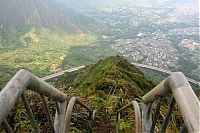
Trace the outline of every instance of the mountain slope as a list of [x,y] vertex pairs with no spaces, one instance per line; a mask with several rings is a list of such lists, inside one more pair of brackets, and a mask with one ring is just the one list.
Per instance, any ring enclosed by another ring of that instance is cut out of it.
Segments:
[[103,91],[104,93],[108,93],[115,88],[118,92],[121,88],[123,91],[127,91],[127,95],[129,98],[138,97],[144,94],[144,92],[145,92],[149,91],[152,87],[152,83],[146,78],[142,72],[131,64],[126,60],[121,57],[117,56],[112,56],[108,58],[107,59],[98,61],[96,64],[90,66],[75,79],[74,86],[75,88],[84,89],[90,88],[91,89]]
[[[2,87],[13,75],[16,71],[22,68],[27,69],[39,76],[43,76],[48,74],[62,69],[62,62],[66,56],[70,56],[70,48],[76,46],[89,45],[95,43],[97,37],[96,33],[104,28],[103,24],[89,17],[87,17],[68,8],[63,4],[60,3],[55,0],[0,0],[0,65],[1,63],[0,72],[0,87]],[[66,67],[72,67],[66,63]]]
[[[140,99],[148,91],[154,87],[153,83],[145,77],[143,73],[133,65],[131,64],[125,59],[119,56],[112,56],[103,60],[99,60],[96,64],[88,65],[85,69],[81,70],[77,77],[76,77],[74,82],[70,86],[68,80],[72,81],[73,75],[71,74],[67,74],[62,77],[58,79],[56,88],[64,88],[70,96],[78,96],[87,104],[91,107],[96,110],[96,116],[97,126],[108,128],[107,131],[111,132],[114,130],[112,125],[114,125],[113,119],[111,118],[112,114],[115,114],[117,110],[129,102],[135,99]],[[127,120],[130,124],[126,126],[126,129],[122,129],[123,132],[131,131],[132,128],[131,121]],[[75,127],[78,127],[77,123],[73,123]],[[77,75],[77,73],[74,74]]]
[[64,5],[54,0],[30,0],[26,1],[22,0],[15,1],[17,0],[1,0],[0,3],[0,23],[1,29],[6,26],[8,27],[12,26],[19,27],[23,27],[28,25],[32,25],[45,27],[52,28],[58,28],[64,29],[69,32],[76,32],[80,31],[84,32],[94,30],[98,30],[98,26],[100,28],[101,23],[96,21],[91,18],[86,17],[68,8]]

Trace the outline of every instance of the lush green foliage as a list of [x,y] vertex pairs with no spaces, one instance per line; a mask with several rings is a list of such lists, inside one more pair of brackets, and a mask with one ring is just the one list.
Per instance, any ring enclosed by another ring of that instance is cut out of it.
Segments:
[[[4,46],[2,44],[2,48],[0,48],[1,53],[0,54],[0,62],[1,66],[0,69],[1,77],[0,75],[1,82],[6,83],[7,80],[10,79],[13,74],[18,70],[22,68],[28,69],[29,70],[35,73],[39,76],[47,75],[49,73],[55,72],[61,70],[63,65],[63,61],[65,57],[69,55],[69,49],[74,46],[85,45],[91,46],[91,43],[95,42],[97,38],[95,35],[91,34],[79,34],[71,35],[66,33],[62,33],[54,32],[54,31],[43,28],[44,29],[39,29],[33,28],[28,32],[21,35],[17,41],[19,44],[18,46],[10,44],[6,44],[10,47]],[[72,66],[67,64],[68,68]],[[72,55],[75,56],[77,55]]]
[[[26,133],[33,132],[33,127],[32,129],[30,118],[29,120],[28,114],[25,108],[21,99],[19,99],[16,103],[11,112],[8,114],[7,119],[14,132],[19,133],[21,133],[28,132]],[[44,107],[44,105],[42,102],[40,95],[27,91],[26,93],[27,99],[31,108],[35,119],[38,127],[39,127],[40,132],[49,132],[51,131],[49,126],[46,114]],[[55,110],[54,101],[50,101],[50,99],[48,99],[47,102],[50,112],[50,114],[55,114]],[[2,132],[2,129],[0,129],[0,132]]]
[[100,60],[100,61],[93,65],[90,65],[88,69],[87,69],[75,80],[74,87],[84,89],[88,88],[92,89],[95,88],[95,90],[101,90],[107,93],[112,89],[115,88],[118,92],[120,89],[127,90],[132,90],[135,92],[127,92],[131,97],[136,96],[141,96],[143,92],[147,92],[152,86],[151,82],[147,80],[141,71],[132,65],[126,60],[121,57],[117,56],[116,57],[112,56],[104,60]]
[[[125,59],[119,56],[112,56],[103,60],[99,60],[96,64],[88,65],[85,69],[81,70],[77,77],[69,88],[68,84],[66,89],[68,93],[74,96],[79,96],[94,109],[95,109],[97,113],[96,118],[97,121],[102,121],[106,123],[110,123],[115,124],[109,119],[111,115],[116,113],[117,110],[129,102],[135,99],[140,98],[147,92],[154,87],[153,83],[145,77],[143,73],[133,65],[131,64]],[[57,84],[58,88],[62,87],[68,79],[61,78]],[[122,131],[131,131],[132,127],[127,125],[122,127]],[[129,125],[134,125],[129,119],[127,121]],[[64,75],[65,78],[73,77],[71,74],[70,76]]]

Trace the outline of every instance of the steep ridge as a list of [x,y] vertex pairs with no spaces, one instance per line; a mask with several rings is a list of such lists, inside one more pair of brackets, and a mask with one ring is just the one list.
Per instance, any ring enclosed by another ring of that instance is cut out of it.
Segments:
[[[100,60],[95,64],[90,65],[83,69],[77,74],[68,74],[58,79],[56,88],[64,88],[70,96],[78,96],[86,103],[91,107],[96,110],[96,122],[97,120],[96,127],[96,131],[100,128],[104,127],[106,132],[114,132],[114,126],[115,116],[113,116],[119,108],[125,105],[129,102],[135,99],[140,100],[142,96],[151,89],[154,87],[153,83],[145,77],[143,73],[133,65],[131,64],[125,59],[119,56],[112,56],[103,60]],[[132,127],[131,123],[134,124],[129,120],[127,120],[128,124],[124,129],[120,130],[126,132],[131,131]],[[74,121],[74,127],[79,128],[77,129],[83,130],[77,125],[81,125]],[[69,80],[72,81],[75,79],[73,83],[69,84]]]
[[[95,88],[95,90],[100,90],[105,92],[106,93],[110,91],[111,89],[116,88],[116,90],[122,89],[128,91],[127,93],[131,95],[131,97],[135,96],[136,97],[143,96],[144,92],[148,92],[149,90],[152,86],[151,82],[146,78],[142,72],[133,65],[131,64],[125,59],[119,56],[114,56],[107,58],[108,59],[98,61],[96,64],[88,66],[88,68],[77,77],[74,83],[74,87],[80,89]],[[132,93],[128,92],[132,90]]]
[[51,28],[59,27],[60,28],[64,28],[66,31],[71,32],[76,32],[77,30],[84,31],[90,31],[94,29],[95,27],[97,30],[97,25],[96,27],[97,22],[91,18],[89,18],[70,9],[61,3],[54,0],[30,0],[26,1],[20,0],[17,1],[13,0],[1,0],[0,3],[0,23],[1,29],[5,27],[6,26],[8,27],[13,26],[18,27],[16,28],[23,27],[29,25],[33,25]]
[[[89,44],[95,43],[98,37],[97,36],[98,31],[104,29],[104,24],[90,17],[85,16],[80,13],[73,10],[67,7],[63,4],[55,0],[0,0],[0,65],[0,87],[3,87],[6,83],[16,71],[22,68],[28,69],[39,76],[43,76],[59,69],[63,69],[62,66],[62,62],[67,56],[71,57],[70,53],[73,46],[76,52],[77,50],[75,46],[90,46]],[[70,65],[66,63],[65,66]]]

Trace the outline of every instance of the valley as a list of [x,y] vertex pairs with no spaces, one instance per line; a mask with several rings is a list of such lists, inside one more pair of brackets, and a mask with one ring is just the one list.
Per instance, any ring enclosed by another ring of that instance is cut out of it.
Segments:
[[[57,4],[57,12],[50,13],[51,19],[46,19],[45,13],[50,11],[52,6],[49,2],[38,5],[38,1],[22,4],[18,4],[19,7],[27,6],[31,3],[35,5],[29,9],[38,13],[34,15],[26,9],[18,11],[26,13],[29,17],[22,16],[13,18],[13,15],[4,16],[0,19],[1,23],[0,28],[0,74],[0,86],[2,87],[15,72],[22,68],[27,69],[41,77],[53,73],[66,69],[96,62],[99,59],[118,54],[123,56],[131,61],[154,66],[173,71],[181,71],[187,76],[199,80],[200,70],[199,65],[199,54],[200,44],[198,30],[198,12],[193,4],[181,8],[174,6],[165,6],[161,8],[157,7],[131,5],[111,6],[105,6],[92,8],[93,3],[88,4],[88,6],[83,4],[79,11],[73,12],[72,7],[65,9],[63,4],[69,5],[61,0]],[[6,18],[12,19],[17,23],[4,23]],[[12,3],[11,5],[3,7],[5,11],[6,9],[13,7]],[[65,10],[65,13],[60,16],[56,14]],[[39,10],[41,6],[48,6],[45,9]],[[9,12],[16,12],[15,8]],[[74,1],[71,6],[76,5]],[[63,18],[67,18],[66,22]],[[38,15],[40,16],[41,20],[39,19]]]
[[[28,132],[60,132],[64,131],[72,133],[97,133],[102,132],[106,133],[121,132],[130,133],[137,131],[141,128],[154,132],[179,132],[180,129],[190,131],[199,130],[197,116],[199,109],[197,103],[200,98],[199,84],[200,76],[200,58],[199,19],[198,0],[108,0],[104,1],[94,0],[32,0],[25,1],[21,0],[0,0],[0,132],[4,133],[5,127],[11,127],[13,131],[17,133]],[[128,109],[122,112],[121,109]]]
[[3,86],[11,77],[13,75],[20,69],[25,68],[41,77],[53,73],[61,71],[64,69],[75,67],[77,66],[89,64],[97,60],[97,59],[109,56],[112,52],[108,49],[106,54],[104,54],[104,49],[108,46],[102,45],[97,45],[98,39],[96,35],[92,34],[72,35],[64,34],[60,34],[51,31],[47,29],[43,29],[38,31],[33,31],[27,32],[33,34],[36,38],[36,43],[30,38],[29,42],[24,42],[26,41],[21,39],[24,38],[25,34],[20,38],[20,41],[24,41],[20,47],[11,46],[8,48],[0,48],[1,51],[0,56],[0,61],[1,65],[0,70],[1,75],[0,76],[0,86],[4,87]]
[[158,67],[169,70],[176,71],[182,71],[188,76],[197,80],[199,80],[200,73],[199,62],[200,46],[199,35],[198,12],[196,5],[184,5],[181,7],[172,7],[174,6],[164,7],[139,6],[129,7],[125,6],[112,8],[104,8],[100,11],[92,10],[83,10],[82,12],[87,15],[101,20],[106,24],[109,25],[109,29],[103,33],[102,37],[106,40],[110,40],[110,43],[108,44],[111,48],[131,61],[141,63]]

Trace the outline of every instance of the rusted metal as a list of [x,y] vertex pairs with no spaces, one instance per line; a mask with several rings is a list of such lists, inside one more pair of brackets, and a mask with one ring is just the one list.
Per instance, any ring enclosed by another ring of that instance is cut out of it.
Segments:
[[40,94],[45,95],[50,98],[60,101],[64,101],[67,99],[67,95],[63,93],[57,89],[47,83],[39,78],[35,76],[26,70],[22,69],[23,70],[18,71],[13,77],[1,91],[0,94],[0,109],[1,107],[0,116],[0,123],[4,120],[7,115],[11,110],[17,100],[21,95],[24,89],[28,88],[29,89]]
[[175,72],[159,84],[153,89],[149,92],[142,98],[144,103],[146,104],[154,102],[157,98],[158,97],[162,97],[166,96],[170,93],[172,93],[178,106],[183,117],[184,122],[189,132],[192,133],[200,132],[200,126],[199,128],[200,123],[199,120],[199,116],[200,104],[198,99],[194,92],[183,73],[179,72]]
[[138,103],[135,101],[133,101],[123,107],[117,111],[116,127],[116,133],[119,133],[120,125],[120,113],[129,108],[132,106],[133,106],[135,115],[135,122],[136,126],[135,124],[136,133],[141,133],[142,129],[141,128],[141,115]]
[[39,133],[39,129],[37,125],[34,117],[31,109],[26,96],[24,92],[23,92],[21,96],[22,97],[22,101],[24,105],[24,107],[25,107],[30,120],[32,126],[34,130],[34,133]]
[[169,122],[171,118],[171,115],[173,111],[175,103],[175,100],[173,96],[170,100],[170,102],[169,107],[167,112],[163,123],[162,124],[160,132],[161,133],[165,132]]
[[150,132],[151,133],[153,133],[156,125],[157,119],[159,115],[161,104],[161,98],[158,98],[157,102],[158,100],[155,113],[153,119],[152,126]]
[[7,120],[5,119],[2,123],[2,125],[6,133],[13,133],[12,130],[12,129],[9,124]]
[[47,119],[49,123],[49,126],[51,130],[51,133],[55,133],[55,130],[53,125],[52,120],[49,109],[48,108],[47,102],[45,97],[42,95],[40,95],[41,98],[44,105],[44,108],[46,113]]
[[69,102],[68,107],[67,105],[67,110],[65,116],[64,127],[64,131],[65,133],[69,133],[70,124],[71,120],[72,113],[74,106],[76,103],[80,105],[85,108],[85,109],[89,111],[89,116],[91,120],[92,118],[91,119],[92,115],[92,111],[88,106],[83,103],[76,97],[72,97],[70,101]]

